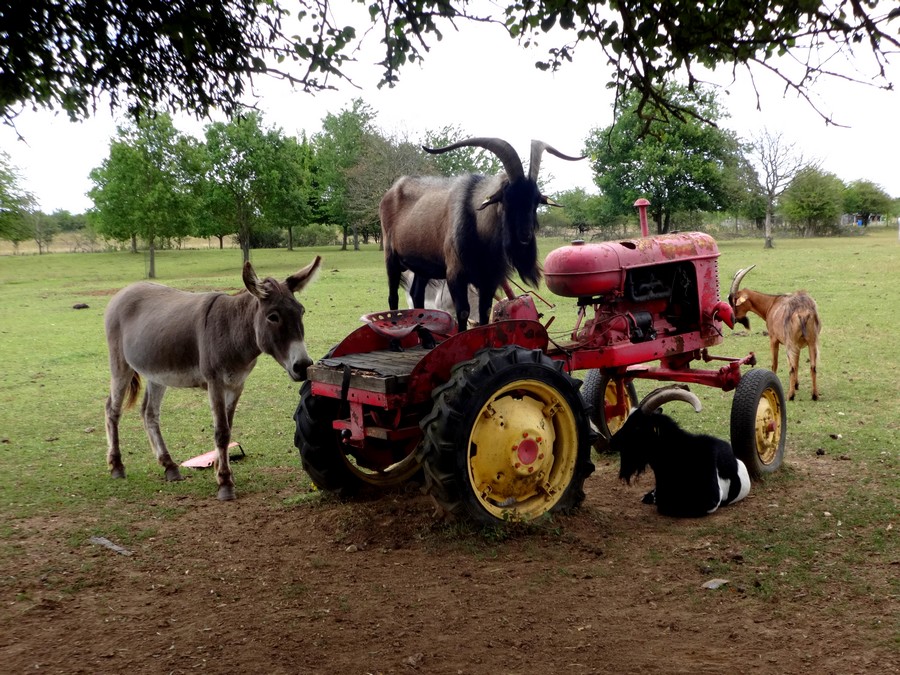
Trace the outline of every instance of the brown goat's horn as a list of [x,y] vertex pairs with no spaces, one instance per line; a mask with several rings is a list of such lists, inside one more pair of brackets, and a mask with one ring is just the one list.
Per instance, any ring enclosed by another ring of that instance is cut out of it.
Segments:
[[434,148],[422,147],[425,151],[431,154],[439,154],[463,147],[481,147],[493,153],[501,162],[511,182],[525,178],[523,165],[518,155],[512,145],[502,139],[487,137],[474,137],[440,148]]
[[729,294],[729,300],[731,300],[738,291],[743,278],[755,267],[755,264],[743,269],[739,269],[735,274],[733,278]]
[[574,157],[566,155],[560,152],[551,146],[539,140],[532,140],[531,149],[531,154],[529,168],[529,178],[533,181],[537,182],[540,169],[542,155],[544,151],[548,152],[562,159],[570,161],[578,161],[587,157],[585,156]]
[[687,389],[677,385],[675,386],[669,386],[656,389],[646,396],[640,403],[638,408],[644,412],[649,413],[657,409],[662,405],[671,401],[683,401],[691,404],[697,413],[702,410],[702,405],[698,397]]

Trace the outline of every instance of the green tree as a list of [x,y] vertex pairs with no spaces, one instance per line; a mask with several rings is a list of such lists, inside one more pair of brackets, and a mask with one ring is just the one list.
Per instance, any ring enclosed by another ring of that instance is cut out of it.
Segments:
[[749,150],[748,146],[742,146],[739,152],[736,164],[727,173],[726,177],[727,185],[726,190],[730,196],[731,206],[729,210],[737,222],[738,217],[745,218],[753,222],[757,228],[764,226],[766,214],[766,198],[758,174],[748,156]]
[[354,248],[358,250],[358,233],[356,229],[358,222],[351,211],[349,182],[350,175],[362,160],[366,150],[371,144],[371,137],[379,134],[373,124],[377,113],[360,98],[353,100],[349,108],[342,109],[337,115],[329,113],[322,121],[322,131],[311,138],[315,153],[314,188],[317,196],[315,206],[316,214],[321,221],[339,226],[343,232],[342,250],[346,250],[348,235],[352,228],[354,235]]
[[30,236],[34,241],[38,248],[38,254],[41,255],[48,250],[55,236],[59,232],[56,221],[49,216],[38,210],[34,210],[26,216],[25,220],[30,231]]
[[20,242],[28,239],[28,229],[25,218],[34,205],[34,196],[22,187],[22,178],[19,174],[19,170],[10,162],[9,155],[0,150],[0,238],[11,242],[17,250]]
[[[494,154],[481,148],[473,147],[464,147],[455,151],[429,156],[430,163],[438,174],[446,176],[456,176],[468,173],[487,175],[497,174],[502,168],[502,164]],[[447,125],[439,129],[425,131],[423,144],[427,147],[432,148],[445,147],[473,136],[457,125]]]
[[430,163],[419,145],[404,138],[387,138],[369,130],[362,138],[363,150],[356,165],[347,170],[347,212],[355,230],[366,243],[370,237],[379,238],[381,231],[379,209],[381,199],[398,177],[404,175],[420,175],[431,171]]
[[70,233],[79,231],[85,228],[87,224],[86,219],[84,214],[73,214],[67,210],[63,209],[57,209],[47,217],[53,221],[56,231]]
[[873,216],[888,214],[892,208],[892,198],[878,185],[868,180],[857,180],[850,183],[844,191],[843,202],[844,212],[853,215],[860,220],[865,227]]
[[[87,116],[105,92],[114,107],[125,105],[132,111],[188,109],[204,117],[212,107],[231,115],[239,110],[247,82],[262,72],[312,90],[328,87],[358,44],[355,28],[335,22],[334,1],[300,0],[295,4],[277,0],[62,0],[5,0],[0,8],[4,28],[0,36],[0,72],[4,73],[0,110],[7,121],[26,104],[62,108],[75,118]],[[718,3],[646,0],[552,1],[514,0],[496,5],[457,0],[368,1],[372,33],[381,39],[383,83],[394,84],[404,63],[420,61],[443,30],[468,20],[500,24],[510,36],[525,44],[547,39],[559,40],[538,67],[555,68],[572,59],[579,43],[599,43],[606,57],[607,82],[622,100],[628,91],[638,91],[638,102],[685,110],[680,101],[670,101],[666,81],[682,74],[693,91],[697,67],[761,68],[782,77],[786,88],[808,99],[810,86],[824,75],[890,84],[884,71],[888,55],[900,47],[893,22],[900,14],[897,4],[846,0],[722,0]],[[874,66],[872,73],[839,72],[834,54],[862,52],[864,47]],[[780,71],[770,57],[788,54],[801,66]],[[284,6],[296,10],[289,23]]]
[[31,209],[34,201],[33,196],[24,189],[21,184],[21,177],[17,168],[13,166],[7,153],[0,151],[0,238],[12,242],[16,251],[20,242],[29,238],[29,230],[26,220],[26,216]]
[[594,230],[598,230],[605,234],[611,234],[618,225],[620,218],[612,212],[608,199],[602,195],[591,194],[581,188],[577,188],[562,193],[557,196],[555,201],[565,208],[561,209],[562,216],[582,238]]
[[95,205],[91,215],[92,223],[100,234],[122,241],[131,238],[134,251],[137,237],[141,237],[148,244],[149,256],[148,278],[155,278],[155,251],[158,244],[167,238],[184,236],[190,232],[192,224],[191,218],[196,209],[196,201],[190,189],[191,177],[185,163],[193,142],[176,130],[169,115],[163,114],[153,117],[145,117],[135,124],[118,128],[116,139],[111,142],[109,157],[89,174],[95,186],[88,192]]
[[[336,74],[346,57],[343,50],[356,33],[352,27],[334,28],[324,27],[325,17],[316,15],[314,8],[321,5],[322,15],[327,14],[327,0],[300,0],[301,35],[296,34],[293,23],[290,37],[281,30],[288,13],[275,2],[255,0],[47,0],[4,0],[0,6],[4,29],[0,35],[0,69],[4,74],[0,97],[0,110],[8,122],[28,102],[38,106],[63,109],[74,120],[90,116],[101,93],[108,94],[112,108],[126,106],[132,114],[165,109],[174,112],[185,108],[205,117],[215,107],[230,114],[238,111],[249,77],[265,72],[311,90],[325,88],[328,74]],[[289,72],[280,68],[291,61],[300,66],[299,72]]]
[[[673,117],[648,119],[640,116],[641,102],[639,93],[631,93],[611,126],[592,130],[585,142],[595,175],[595,183],[609,200],[614,213],[632,214],[634,201],[642,196],[650,200],[649,211],[660,233],[669,232],[674,212],[710,211],[723,209],[729,202],[730,177],[738,164],[739,146],[734,134],[700,122],[698,118],[719,121],[723,115],[713,96],[707,92],[702,94],[694,116],[678,119]],[[683,87],[673,85],[667,97],[686,108],[691,106],[689,93]]]
[[308,210],[309,154],[296,140],[287,138],[280,128],[264,128],[261,115],[257,112],[248,112],[225,123],[214,123],[206,127],[205,184],[203,190],[210,216],[223,233],[236,234],[244,261],[248,261],[253,240],[282,229],[306,223]]
[[765,248],[773,248],[773,235],[774,217],[779,198],[801,170],[810,166],[792,142],[787,141],[781,132],[773,132],[765,128],[751,142],[750,156],[758,169],[758,186],[765,200]]
[[808,166],[797,173],[782,195],[779,208],[783,215],[804,236],[815,234],[821,235],[836,232],[842,211],[845,186],[839,178],[831,173],[825,172],[814,166]]
[[284,229],[288,235],[288,249],[293,251],[294,239],[294,228],[308,226],[312,218],[312,176],[313,154],[311,146],[304,135],[300,140],[278,134],[274,139],[273,160],[265,175],[266,189],[266,198],[263,204],[263,214],[270,227]]

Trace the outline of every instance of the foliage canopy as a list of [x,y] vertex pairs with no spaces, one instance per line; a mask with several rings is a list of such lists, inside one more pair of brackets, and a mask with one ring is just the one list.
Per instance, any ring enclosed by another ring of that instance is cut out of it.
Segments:
[[[723,115],[713,97],[702,91],[699,105],[692,109],[686,88],[673,86],[666,95],[678,105],[693,112],[689,117],[664,121],[654,120],[649,125],[640,117],[641,102],[639,92],[630,92],[613,125],[602,129],[593,129],[585,143],[595,174],[595,182],[616,213],[627,214],[633,212],[633,202],[641,196],[650,200],[650,212],[660,233],[668,232],[673,214],[680,211],[714,211],[722,209],[735,197],[733,190],[739,159],[739,145],[733,134],[700,122],[697,117],[717,121]],[[644,127],[650,132],[642,136],[641,131]]]
[[[441,39],[442,30],[470,21],[498,24],[513,38],[529,45],[539,40],[559,41],[536,66],[551,70],[572,59],[579,43],[599,43],[611,72],[606,85],[615,89],[618,101],[630,90],[639,92],[639,112],[650,102],[652,109],[685,112],[668,98],[664,83],[676,74],[685,75],[692,92],[702,67],[757,67],[773,72],[791,89],[808,98],[809,87],[819,75],[849,76],[832,70],[833,57],[844,51],[867,50],[874,60],[875,72],[857,77],[890,86],[885,69],[887,56],[900,47],[894,22],[900,15],[897,3],[874,0],[715,0],[709,3],[692,0],[574,0],[508,0],[498,5],[451,0],[177,0],[0,0],[0,114],[10,123],[23,106],[61,108],[75,120],[89,116],[102,93],[109,95],[112,107],[125,107],[134,114],[156,109],[187,110],[204,117],[215,107],[230,115],[240,109],[248,83],[259,74],[275,75],[311,91],[330,86],[329,77],[344,77],[343,68],[360,42],[355,28],[335,18],[343,10],[365,4],[383,52],[381,84],[394,84],[404,63],[421,60],[431,41]],[[769,59],[788,53],[800,68],[780,71]]]

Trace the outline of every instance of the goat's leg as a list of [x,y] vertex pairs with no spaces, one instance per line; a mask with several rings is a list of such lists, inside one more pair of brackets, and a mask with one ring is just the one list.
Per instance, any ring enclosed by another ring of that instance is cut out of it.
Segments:
[[146,432],[153,450],[159,463],[165,469],[165,477],[167,481],[178,481],[184,480],[176,463],[172,460],[160,430],[160,413],[162,401],[166,391],[166,386],[152,381],[148,381],[142,403],[141,412]]
[[425,308],[425,298],[426,292],[430,279],[420,274],[415,274],[411,285],[410,294],[412,298],[414,308]]
[[497,289],[495,288],[488,292],[487,290],[479,289],[479,321],[480,325],[485,325],[489,323],[490,319],[490,312],[492,307],[495,294]]
[[457,315],[458,331],[461,332],[466,330],[468,326],[468,319],[470,315],[470,307],[468,299],[468,279],[458,277],[451,278],[448,276],[447,282],[451,297],[453,300]]
[[399,288],[401,280],[402,271],[402,267],[396,255],[391,252],[386,252],[385,258],[389,289],[388,304],[390,310],[397,310],[399,306]]
[[230,442],[233,417],[242,389],[229,389],[210,383],[208,388],[210,404],[213,418],[215,443],[217,454],[217,459],[215,464],[218,489],[217,498],[221,501],[230,501],[236,498],[232,471],[231,471],[228,447]]
[[779,343],[777,339],[773,337],[770,330],[770,344],[772,356],[772,365],[771,369],[773,373],[777,373],[778,367]]
[[816,342],[812,342],[808,344],[810,365],[812,400],[818,400],[817,377],[817,369],[818,347]]
[[107,459],[111,477],[116,478],[125,478],[125,469],[121,458],[119,432],[119,423],[125,399],[135,373],[130,367],[120,368],[113,365],[110,389],[110,394],[106,401],[105,408],[105,425],[108,444]]
[[788,400],[794,400],[798,384],[799,355],[800,351],[798,347],[792,346],[786,349],[788,358],[789,368],[789,383]]

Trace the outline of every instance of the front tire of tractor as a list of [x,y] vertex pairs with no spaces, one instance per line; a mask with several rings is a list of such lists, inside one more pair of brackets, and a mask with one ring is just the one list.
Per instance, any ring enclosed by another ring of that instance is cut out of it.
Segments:
[[632,380],[628,380],[624,383],[626,395],[628,400],[623,414],[619,409],[617,379],[611,376],[608,372],[601,369],[590,369],[586,375],[581,392],[582,398],[591,409],[590,418],[599,434],[595,447],[599,453],[607,450],[610,439],[624,424],[632,408],[638,406],[638,397]]
[[489,526],[506,521],[530,521],[550,512],[567,512],[584,501],[583,481],[595,470],[590,458],[592,437],[587,412],[578,391],[579,383],[564,371],[561,364],[539,351],[509,346],[498,349],[484,349],[471,360],[455,366],[448,381],[434,390],[432,411],[420,422],[425,436],[419,454],[425,472],[427,492],[448,512]]
[[735,391],[731,413],[731,442],[736,456],[745,463],[751,478],[758,479],[777,470],[781,465],[784,457],[787,421],[784,394],[779,378],[772,372],[765,369],[752,369],[742,376]]

